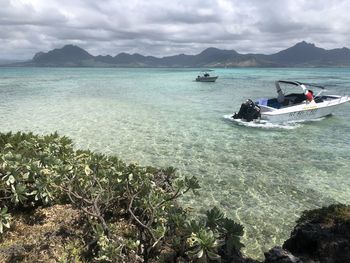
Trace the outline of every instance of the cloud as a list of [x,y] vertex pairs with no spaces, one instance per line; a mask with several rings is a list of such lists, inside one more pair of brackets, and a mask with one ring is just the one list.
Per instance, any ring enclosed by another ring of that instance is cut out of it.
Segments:
[[79,45],[93,54],[108,54],[115,55],[121,52],[138,53],[157,56],[164,56],[182,53],[192,54],[201,52],[205,48],[212,46],[227,49],[234,49],[242,53],[273,53],[303,40],[315,43],[320,47],[329,48],[350,46],[350,17],[347,13],[350,8],[350,0],[320,0],[316,1],[298,0],[244,0],[175,0],[171,1],[155,0],[144,1],[140,0],[117,1],[111,0],[100,1],[90,0],[0,0],[0,58],[30,59],[35,52],[48,50],[72,43]]

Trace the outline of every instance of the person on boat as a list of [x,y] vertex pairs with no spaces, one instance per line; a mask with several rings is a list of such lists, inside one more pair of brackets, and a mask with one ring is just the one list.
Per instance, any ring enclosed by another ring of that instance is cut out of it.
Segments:
[[312,102],[314,99],[313,95],[313,91],[312,90],[308,90],[307,93],[305,93],[306,98],[308,102]]
[[305,98],[307,102],[312,102],[314,98],[313,95],[313,91],[306,88],[305,85],[302,84],[301,86],[304,92]]

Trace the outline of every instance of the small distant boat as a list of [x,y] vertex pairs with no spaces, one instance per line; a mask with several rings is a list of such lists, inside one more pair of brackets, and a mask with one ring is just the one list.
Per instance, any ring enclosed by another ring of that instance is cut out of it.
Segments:
[[[317,85],[298,82],[299,81],[287,81],[281,80],[275,82],[278,96],[274,98],[264,99],[260,99],[255,102],[249,99],[241,105],[239,112],[234,114],[231,118],[232,120],[255,121],[266,121],[276,123],[302,121],[316,119],[332,114],[336,108],[345,103],[350,101],[350,96],[328,95],[321,95],[325,91],[325,87]],[[285,95],[281,88],[281,84],[286,84],[295,88],[299,88],[302,93],[292,93]],[[320,90],[315,96],[313,94],[312,88],[316,88]]]
[[209,76],[211,75],[207,72],[203,73],[205,74],[199,75],[197,76],[196,81],[201,82],[215,82],[218,77],[219,76]]

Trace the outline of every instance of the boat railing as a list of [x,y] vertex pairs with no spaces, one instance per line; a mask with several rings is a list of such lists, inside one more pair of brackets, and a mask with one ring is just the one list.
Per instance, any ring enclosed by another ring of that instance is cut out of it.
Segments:
[[327,91],[325,89],[321,89],[314,97],[315,98],[320,97],[321,94],[325,91]]

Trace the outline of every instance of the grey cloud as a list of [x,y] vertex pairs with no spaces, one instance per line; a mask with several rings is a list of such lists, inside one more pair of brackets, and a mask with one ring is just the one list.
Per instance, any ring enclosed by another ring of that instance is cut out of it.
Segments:
[[140,53],[145,55],[164,56],[182,53],[193,54],[201,52],[205,48],[211,46],[228,49],[234,49],[242,53],[256,52],[261,53],[272,53],[292,45],[301,40],[307,40],[325,48],[350,46],[350,17],[347,13],[350,8],[350,2],[345,0],[324,0],[316,1],[295,0],[267,1],[255,0],[190,0],[186,1],[178,0],[169,1],[157,0],[142,1],[138,0],[119,1],[109,0],[104,1],[86,0],[53,0],[49,1],[41,0],[34,1],[0,0],[0,46],[0,58],[16,58],[24,59],[31,58],[34,53],[60,47],[71,43],[79,45],[93,54],[109,54],[114,55],[120,52]]
[[200,23],[206,24],[209,23],[217,23],[221,21],[220,15],[216,14],[202,14],[187,12],[180,12],[180,13],[173,11],[169,11],[166,13],[161,15],[156,18],[152,19],[152,22],[157,22],[174,23],[178,23],[191,24],[189,25]]
[[24,5],[19,8],[13,4],[13,1],[2,0],[0,3],[1,6],[0,11],[0,25],[8,25],[8,26],[12,25],[16,26],[17,25],[28,25],[45,26],[50,25],[50,26],[62,24],[68,21],[67,18],[56,9],[49,8],[42,11],[37,11],[33,6],[28,4]]

